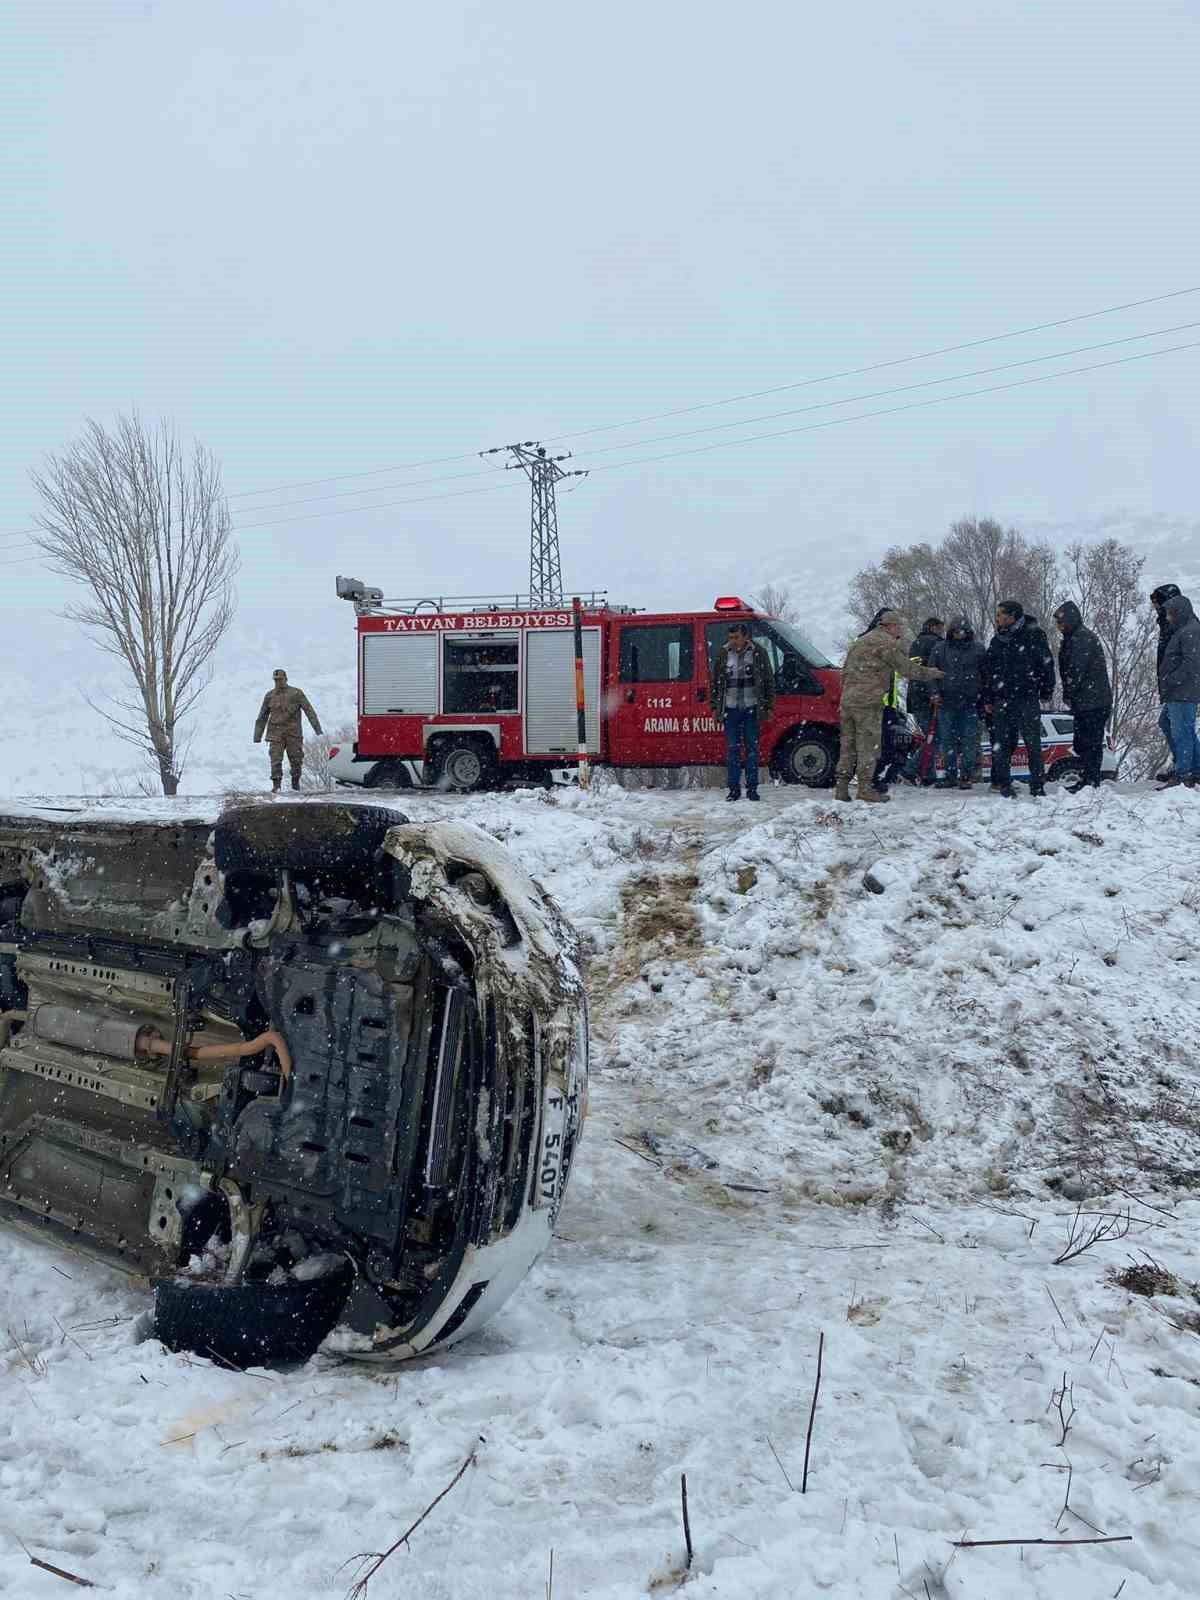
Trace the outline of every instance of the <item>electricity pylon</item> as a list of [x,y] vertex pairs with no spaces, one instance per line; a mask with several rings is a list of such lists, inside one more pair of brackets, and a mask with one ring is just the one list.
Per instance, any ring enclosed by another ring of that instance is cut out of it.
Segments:
[[555,493],[555,484],[567,477],[586,476],[586,470],[565,471],[559,463],[570,459],[570,452],[550,457],[542,445],[534,440],[481,452],[484,456],[509,451],[516,459],[506,464],[506,470],[522,470],[528,475],[531,485],[530,558],[529,590],[531,606],[559,606],[563,604],[561,564]]

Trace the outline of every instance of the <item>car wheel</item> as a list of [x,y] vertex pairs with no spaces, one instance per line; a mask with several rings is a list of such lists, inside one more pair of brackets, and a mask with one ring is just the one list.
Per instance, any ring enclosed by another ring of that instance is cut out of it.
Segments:
[[382,760],[371,767],[363,780],[363,786],[367,788],[387,790],[404,790],[412,787],[412,780],[407,768],[401,760]]
[[440,750],[437,760],[437,781],[444,786],[460,792],[470,792],[484,787],[491,777],[494,764],[490,750],[484,748],[480,740],[462,739],[447,743]]
[[776,758],[776,769],[785,783],[800,784],[810,787],[828,787],[833,782],[837,756],[837,746],[831,739],[819,734],[799,733],[787,741]]
[[353,1282],[353,1270],[345,1259],[330,1270],[306,1281],[291,1280],[278,1285],[260,1281],[226,1286],[177,1276],[156,1281],[154,1335],[169,1349],[215,1355],[219,1361],[241,1368],[266,1362],[294,1363],[307,1360],[336,1324]]
[[1078,781],[1082,776],[1082,765],[1077,759],[1065,758],[1053,764],[1046,775],[1049,782]]

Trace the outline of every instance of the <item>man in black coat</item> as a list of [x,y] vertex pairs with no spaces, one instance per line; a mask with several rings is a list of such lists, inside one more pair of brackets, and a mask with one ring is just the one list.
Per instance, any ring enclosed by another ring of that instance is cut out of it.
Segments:
[[937,713],[937,744],[944,763],[944,781],[946,785],[970,789],[978,751],[978,712],[980,703],[986,699],[986,650],[976,639],[968,618],[963,616],[951,621],[947,635],[933,650],[929,664],[944,671],[943,681],[933,686],[932,703]]
[[[928,736],[933,710],[930,683],[913,680],[907,686],[906,710],[916,721],[922,734]],[[923,622],[920,632],[910,647],[910,655],[926,666],[930,665],[935,647],[944,641],[945,625],[938,617],[929,617]],[[909,754],[904,769],[904,776],[911,782],[917,782],[924,745],[916,745]],[[934,779],[931,762],[925,779],[925,783],[932,784]]]
[[[1156,668],[1160,670],[1169,635],[1169,629],[1165,613],[1165,607],[1168,601],[1182,593],[1176,584],[1166,583],[1156,587],[1150,594],[1150,599],[1155,612],[1159,635],[1157,646]],[[1174,755],[1167,711],[1164,704],[1160,711],[1158,726],[1165,739],[1170,755],[1168,766],[1156,775],[1158,782],[1170,783],[1175,776]]]
[[1074,723],[1073,746],[1082,766],[1081,780],[1069,786],[1068,792],[1075,793],[1088,786],[1100,787],[1105,727],[1112,710],[1112,695],[1103,647],[1094,632],[1084,626],[1080,610],[1073,601],[1065,601],[1053,614],[1061,636],[1058,661],[1063,700],[1072,712]]
[[1014,599],[999,603],[996,613],[996,632],[987,649],[986,668],[988,687],[984,711],[991,719],[992,764],[990,781],[993,791],[1012,799],[1014,792],[1011,781],[1011,757],[1019,738],[1023,740],[1028,754],[1031,796],[1045,795],[1044,772],[1041,745],[1041,701],[1052,697],[1055,683],[1055,664],[1045,633]]

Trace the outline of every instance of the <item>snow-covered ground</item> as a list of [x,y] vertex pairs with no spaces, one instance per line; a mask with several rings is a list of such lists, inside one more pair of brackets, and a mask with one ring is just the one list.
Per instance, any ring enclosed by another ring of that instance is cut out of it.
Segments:
[[[593,1007],[591,1113],[554,1247],[486,1332],[446,1353],[385,1374],[319,1356],[301,1369],[239,1373],[166,1351],[144,1336],[146,1295],[117,1275],[8,1232],[0,1234],[0,1592],[29,1598],[70,1592],[25,1553],[87,1578],[118,1599],[263,1600],[349,1592],[356,1554],[388,1548],[474,1456],[474,1464],[370,1582],[372,1600],[527,1600],[552,1594],[601,1600],[663,1592],[776,1600],[819,1594],[924,1600],[1192,1600],[1200,1590],[1200,1262],[1195,1235],[1200,1164],[1200,798],[1124,787],[1039,801],[904,793],[884,809],[772,788],[762,806],[726,806],[721,793],[627,793],[603,782],[593,791],[401,799],[412,817],[455,814],[491,831],[555,894],[584,937]],[[1116,1236],[1056,1265],[1071,1233],[1119,1215]],[[799,1494],[820,1334],[825,1344],[806,1495]],[[685,1575],[680,1474],[686,1473],[695,1561]],[[958,1539],[1121,1541],[954,1548]]]

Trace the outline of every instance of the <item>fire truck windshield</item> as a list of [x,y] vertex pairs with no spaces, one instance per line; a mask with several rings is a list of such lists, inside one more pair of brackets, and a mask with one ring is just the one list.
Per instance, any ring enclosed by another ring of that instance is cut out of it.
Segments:
[[829,668],[835,665],[804,633],[795,623],[772,620],[769,628],[800,654],[807,664],[815,668]]
[[[791,624],[752,615],[747,624],[751,637],[766,653],[774,675],[777,692],[786,695],[819,693],[819,685],[813,675],[813,669],[828,667],[832,665],[820,650],[809,641],[800,629]],[[708,623],[706,627],[706,646],[711,663],[715,661],[728,636],[728,623]]]

